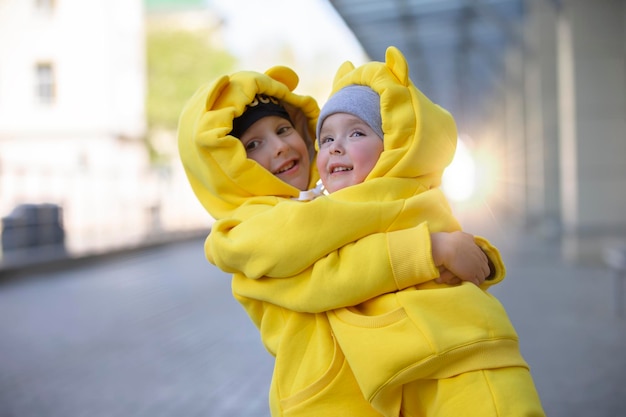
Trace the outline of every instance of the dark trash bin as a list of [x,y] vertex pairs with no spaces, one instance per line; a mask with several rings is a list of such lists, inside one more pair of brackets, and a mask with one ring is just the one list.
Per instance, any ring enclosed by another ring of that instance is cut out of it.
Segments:
[[44,203],[46,204],[22,204],[18,206],[7,216],[2,218],[2,248],[4,252],[21,249],[38,248],[49,246],[64,246],[65,240],[65,235],[62,217],[62,209],[59,205]]

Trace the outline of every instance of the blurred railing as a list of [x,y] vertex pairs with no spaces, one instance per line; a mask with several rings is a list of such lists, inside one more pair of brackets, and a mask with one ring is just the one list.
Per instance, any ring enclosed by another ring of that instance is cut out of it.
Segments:
[[213,221],[193,195],[181,169],[155,169],[145,170],[137,175],[117,175],[113,173],[77,173],[60,170],[54,171],[28,170],[10,171],[5,168],[0,174],[0,214],[2,218],[0,267],[16,263],[23,264],[53,257],[78,257],[121,250],[183,236],[206,233]]

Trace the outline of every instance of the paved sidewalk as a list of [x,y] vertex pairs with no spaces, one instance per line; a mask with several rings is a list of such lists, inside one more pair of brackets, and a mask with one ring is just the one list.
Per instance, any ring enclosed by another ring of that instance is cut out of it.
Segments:
[[[49,272],[40,270],[0,282],[0,417],[75,417],[156,416],[267,417],[267,395],[273,362],[258,340],[258,334],[239,305],[231,298],[229,277],[209,265],[204,258],[201,239],[180,242],[78,264]],[[611,279],[605,267],[572,265],[561,261],[558,245],[527,235],[490,229],[485,235],[501,249],[509,273],[504,282],[491,290],[503,303],[520,335],[522,352],[529,363],[548,417],[626,417],[626,319],[615,316]]]
[[227,417],[268,417],[267,396],[272,369],[272,358],[261,345],[257,331],[231,294],[229,276],[210,266],[204,258],[203,243],[202,239],[160,245],[115,256],[68,264],[65,268],[46,272],[38,270],[0,281],[0,417],[184,417],[204,416]]
[[559,246],[532,236],[519,236],[508,245],[500,245],[507,267],[507,277],[503,283],[491,291],[502,301],[519,333],[522,352],[529,363],[548,416],[554,417],[577,416],[612,417],[626,416],[626,319],[616,315],[612,279],[607,268],[601,265],[583,265],[569,264],[561,260]]

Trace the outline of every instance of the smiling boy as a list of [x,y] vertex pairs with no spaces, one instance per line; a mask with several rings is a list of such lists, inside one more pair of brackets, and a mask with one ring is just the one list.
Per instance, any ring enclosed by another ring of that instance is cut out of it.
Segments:
[[[362,183],[373,169],[384,149],[383,142],[382,122],[379,108],[376,104],[379,99],[378,95],[367,86],[348,86],[342,92],[342,96],[350,99],[342,99],[340,105],[338,96],[331,100],[323,109],[318,120],[317,136],[320,149],[317,160],[317,166],[320,177],[326,189],[330,192],[334,192],[351,185]],[[363,118],[373,119],[368,124]],[[372,126],[376,127],[376,132]]]
[[[421,291],[405,290],[379,296],[351,308],[329,313],[331,327],[365,395],[382,414],[389,417],[402,416],[544,416],[543,410],[528,368],[521,356],[515,332],[504,309],[494,297],[474,285],[465,283],[452,287],[426,287]],[[456,140],[456,126],[448,112],[428,100],[409,80],[405,60],[394,47],[387,50],[387,63],[371,63],[355,69],[351,64],[343,65],[336,75],[333,93],[321,110],[317,126],[318,147],[317,166],[322,182],[331,195],[341,195],[353,201],[375,197],[364,186],[368,184],[387,193],[394,184],[393,177],[416,184],[416,196],[423,195],[424,214],[435,230],[454,224],[450,218],[447,226],[441,222],[448,210],[438,194],[427,195],[438,187],[442,170],[436,164],[449,159]],[[394,355],[382,367],[373,359],[384,355]],[[430,202],[439,200],[441,212]],[[407,187],[407,197],[413,192]],[[433,259],[438,255],[433,247]],[[470,253],[458,253],[460,258]],[[429,185],[419,188],[421,182]]]
[[310,170],[310,156],[305,141],[295,128],[288,113],[277,99],[260,93],[246,108],[244,113],[233,120],[233,129],[230,134],[239,138],[243,145],[249,158],[254,160],[273,174],[285,182],[301,190],[306,190],[309,184]]

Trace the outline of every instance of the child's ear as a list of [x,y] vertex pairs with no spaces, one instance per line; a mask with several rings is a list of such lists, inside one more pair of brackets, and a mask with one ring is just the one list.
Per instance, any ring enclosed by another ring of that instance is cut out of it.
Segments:
[[297,86],[299,82],[299,78],[295,72],[291,68],[283,66],[274,66],[266,71],[265,74],[269,76],[269,77],[286,85],[290,91],[293,91]]
[[333,85],[337,83],[340,79],[351,71],[355,69],[355,67],[351,61],[345,61],[339,68],[336,73],[334,78]]
[[205,104],[205,109],[207,110],[212,109],[214,105],[217,100],[221,95],[224,89],[229,85],[230,81],[228,76],[224,75],[214,81],[210,89],[210,93],[207,97]]
[[402,85],[407,86],[409,85],[409,70],[408,65],[405,58],[401,52],[395,47],[391,46],[387,48],[385,56],[386,61],[386,65],[390,70],[398,79]]

